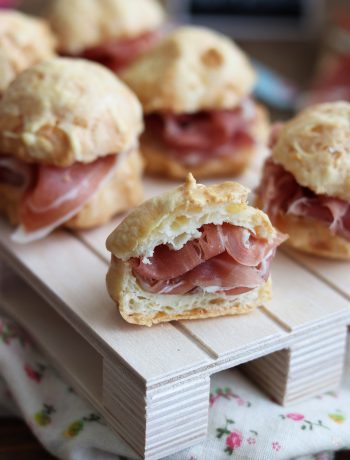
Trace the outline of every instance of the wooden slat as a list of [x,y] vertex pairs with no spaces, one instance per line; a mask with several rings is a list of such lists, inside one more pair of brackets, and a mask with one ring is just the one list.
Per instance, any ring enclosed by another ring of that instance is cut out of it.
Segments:
[[321,320],[325,321],[326,319],[338,314],[350,312],[350,307],[349,302],[324,283],[309,272],[301,267],[285,255],[279,252],[272,265],[273,294],[273,298],[267,307],[268,311],[281,322],[293,330],[303,327]]
[[[60,368],[76,388],[94,404],[101,403],[102,391],[102,357],[84,338],[71,327],[37,294],[23,281],[6,266],[0,265],[0,307],[6,311],[21,324],[25,325],[26,329],[40,346],[43,346],[53,363]],[[89,356],[88,360],[83,357]],[[64,347],[62,343],[64,337]],[[64,367],[61,366],[64,361]]]
[[349,262],[332,260],[307,255],[291,249],[285,249],[286,254],[291,258],[295,260],[324,281],[346,296],[350,299],[350,266]]
[[182,322],[187,331],[193,335],[198,340],[204,343],[212,349],[220,358],[230,354],[238,355],[244,353],[249,354],[249,348],[258,343],[261,348],[264,343],[274,340],[279,340],[285,335],[284,331],[258,309],[247,315],[242,315],[231,317],[224,317],[214,318],[209,321],[208,320],[186,321]]
[[9,239],[9,226],[0,220],[0,234],[1,252],[13,262],[15,257],[21,265],[20,270],[30,281],[33,287],[38,290],[54,305],[56,309],[97,346],[107,348],[111,354],[120,359],[150,383],[173,376],[211,362],[209,356],[199,348],[194,343],[175,328],[167,324],[150,329],[127,324],[118,314],[114,303],[108,296],[105,286],[105,277],[108,266],[74,238],[64,232],[57,232],[44,240],[27,246],[16,245]]

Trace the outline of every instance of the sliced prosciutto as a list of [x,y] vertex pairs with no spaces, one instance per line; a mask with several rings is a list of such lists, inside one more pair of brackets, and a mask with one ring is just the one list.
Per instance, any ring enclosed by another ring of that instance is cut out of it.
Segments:
[[22,200],[20,207],[20,221],[25,231],[29,233],[50,227],[56,227],[76,214],[92,196],[101,184],[110,174],[116,163],[116,155],[111,155],[87,164],[77,163],[68,168],[59,168],[51,166],[37,165],[36,179],[32,185],[26,192]]
[[262,268],[261,263],[256,266],[243,266],[235,261],[227,252],[225,252],[199,265],[194,269],[185,275],[185,279],[192,283],[192,287],[208,288],[217,287],[227,293],[243,293],[255,288],[260,285],[267,279],[266,270]]
[[178,115],[170,113],[147,115],[146,120],[146,130],[160,140],[173,157],[186,164],[194,164],[218,156],[231,155],[242,148],[254,145],[255,141],[252,135],[252,124],[256,117],[255,108],[252,100],[247,100],[239,107],[233,110],[223,110],[205,111],[192,114],[182,114]]
[[97,62],[109,68],[116,73],[128,65],[140,55],[144,53],[156,44],[161,37],[162,33],[158,30],[152,32],[148,32],[134,38],[110,41],[87,49],[82,53],[81,57]]
[[350,204],[347,202],[338,198],[325,195],[318,195],[308,188],[299,185],[292,174],[287,171],[281,166],[270,160],[265,163],[263,178],[261,185],[257,191],[263,206],[263,210],[268,213],[273,222],[280,213],[316,219],[325,223],[333,233],[350,240]]
[[134,258],[130,260],[133,273],[142,287],[149,292],[168,294],[184,294],[198,288],[211,292],[225,292],[229,294],[239,294],[255,288],[265,282],[268,276],[270,260],[277,246],[285,240],[285,236],[278,232],[272,243],[257,237],[245,228],[225,223],[221,225],[207,224],[200,229],[201,237],[195,240],[188,241],[180,250],[173,250],[164,244],[155,248],[153,255],[146,264],[139,258]]

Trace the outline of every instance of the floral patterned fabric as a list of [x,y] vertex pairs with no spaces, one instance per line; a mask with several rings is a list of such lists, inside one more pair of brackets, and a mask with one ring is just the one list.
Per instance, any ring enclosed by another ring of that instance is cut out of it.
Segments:
[[[203,443],[169,457],[168,460],[214,460],[245,459],[272,460],[277,459],[330,460],[335,450],[350,448],[350,359],[349,355],[343,388],[337,393],[328,393],[306,402],[288,407],[281,407],[270,400],[237,370],[226,371],[213,376],[210,400],[209,426],[207,439]],[[133,452],[119,437],[112,433],[99,414],[86,402],[78,396],[37,349],[32,339],[13,321],[0,313],[0,414],[5,415],[16,415],[22,417],[42,444],[54,455],[65,460],[107,460],[133,458]]]

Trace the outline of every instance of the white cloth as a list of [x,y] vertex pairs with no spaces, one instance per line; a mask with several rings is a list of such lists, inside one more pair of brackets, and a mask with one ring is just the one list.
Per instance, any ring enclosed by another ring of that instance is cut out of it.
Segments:
[[[350,362],[349,354],[344,384],[339,394],[329,393],[292,407],[284,408],[274,403],[237,370],[226,371],[213,376],[209,420],[208,437],[203,443],[168,457],[169,460],[193,460],[250,459],[267,460],[296,458],[324,460],[332,458],[332,451],[350,447]],[[76,394],[73,390],[57,373],[47,360],[36,348],[33,342],[14,321],[0,314],[0,374],[3,379],[0,383],[0,410],[2,414],[18,415],[24,419],[40,442],[54,455],[65,460],[111,460],[133,457],[132,452],[122,439],[114,434],[90,405]]]

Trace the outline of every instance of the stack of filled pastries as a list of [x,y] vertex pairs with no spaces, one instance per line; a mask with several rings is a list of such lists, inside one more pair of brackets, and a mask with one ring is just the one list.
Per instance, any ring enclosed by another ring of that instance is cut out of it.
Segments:
[[[82,230],[103,225],[118,214],[129,213],[106,240],[112,258],[107,277],[107,289],[126,322],[147,326],[166,321],[248,313],[269,300],[272,294],[270,268],[277,249],[284,242],[297,249],[329,258],[350,259],[350,163],[347,148],[350,137],[350,103],[340,102],[310,107],[287,123],[270,127],[267,110],[254,100],[255,71],[249,59],[231,39],[206,28],[187,26],[167,31],[168,19],[157,0],[54,0],[44,19],[37,19],[13,12],[0,12],[0,211],[14,227],[12,239],[19,244],[42,239],[60,227]],[[249,190],[239,184],[239,177],[268,147],[271,154],[264,166],[260,185],[255,192],[254,205],[248,203]],[[157,179],[184,182],[169,192],[143,202],[143,173]],[[202,185],[195,180],[222,177],[224,181],[216,185]]]

